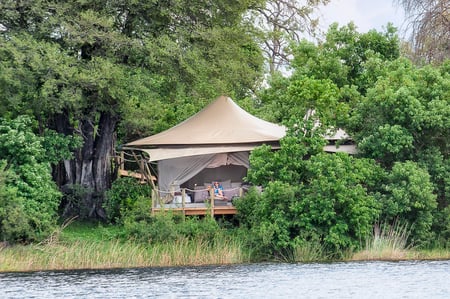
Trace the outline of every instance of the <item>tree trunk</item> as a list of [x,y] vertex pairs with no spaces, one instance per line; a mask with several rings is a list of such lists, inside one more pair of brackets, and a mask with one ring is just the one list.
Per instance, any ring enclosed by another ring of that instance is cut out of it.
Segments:
[[[63,161],[56,170],[58,179],[57,182],[60,186],[66,195],[62,203],[60,208],[64,217],[76,214],[82,218],[103,219],[106,217],[102,207],[105,191],[111,186],[111,159],[115,142],[114,137],[114,133],[117,122],[117,117],[113,116],[110,112],[100,112],[99,117],[89,112],[80,121],[78,129],[83,141],[82,147],[74,153],[74,159]],[[58,132],[66,134],[72,131],[77,131],[69,126],[68,117],[60,116],[56,118],[56,127]],[[96,125],[95,119],[99,119]]]

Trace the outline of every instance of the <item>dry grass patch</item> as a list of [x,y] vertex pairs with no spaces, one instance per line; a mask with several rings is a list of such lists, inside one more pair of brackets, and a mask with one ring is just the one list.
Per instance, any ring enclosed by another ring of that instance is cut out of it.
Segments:
[[392,226],[386,224],[382,225],[376,224],[374,227],[374,234],[366,243],[365,249],[364,249],[354,254],[349,260],[399,260],[416,258],[416,252],[412,250],[407,244],[407,241],[410,233],[409,228],[406,224],[404,226],[395,222]]

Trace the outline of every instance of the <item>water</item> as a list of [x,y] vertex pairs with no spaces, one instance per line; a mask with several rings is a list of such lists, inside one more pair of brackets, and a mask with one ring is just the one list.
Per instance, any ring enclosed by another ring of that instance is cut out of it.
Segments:
[[450,298],[450,261],[406,261],[404,262],[356,262],[334,263],[292,264],[259,264],[227,266],[165,268],[125,269],[121,270],[40,272],[30,273],[0,273],[0,298],[210,298],[384,298]]

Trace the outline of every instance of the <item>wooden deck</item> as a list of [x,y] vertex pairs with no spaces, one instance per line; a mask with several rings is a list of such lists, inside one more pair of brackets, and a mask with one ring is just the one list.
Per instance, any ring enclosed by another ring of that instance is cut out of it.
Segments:
[[212,217],[216,216],[225,215],[234,215],[238,212],[235,207],[231,205],[220,205],[213,207],[207,207],[206,205],[200,206],[195,206],[188,204],[184,207],[175,207],[167,205],[163,207],[154,207],[152,210],[153,213],[158,213],[172,211],[170,212],[180,213],[187,216],[191,216],[198,215],[198,216],[211,215]]

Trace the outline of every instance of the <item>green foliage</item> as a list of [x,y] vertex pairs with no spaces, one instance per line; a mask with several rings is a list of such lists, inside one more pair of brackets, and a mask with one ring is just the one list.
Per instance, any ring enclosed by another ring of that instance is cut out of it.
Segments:
[[[380,160],[386,166],[390,167],[394,161],[403,161],[410,159],[417,161],[423,151],[427,151],[432,147],[440,151],[444,159],[448,159],[449,146],[444,137],[450,135],[450,98],[449,94],[450,74],[441,73],[439,69],[434,69],[430,67],[419,69],[415,67],[408,61],[401,59],[390,63],[386,63],[386,76],[379,79],[375,86],[368,91],[367,98],[360,102],[352,117],[351,128],[354,138],[363,145],[362,149],[364,154],[373,156]],[[375,141],[382,137],[385,141]],[[383,152],[388,157],[383,156]]]
[[251,167],[248,171],[246,179],[254,185],[266,186],[270,182],[278,180],[279,181],[289,183],[301,181],[303,173],[305,161],[311,156],[322,151],[325,141],[321,134],[323,132],[320,126],[314,126],[314,120],[303,121],[297,119],[293,119],[285,137],[280,140],[280,150],[272,151],[270,146],[262,146],[253,150],[250,156],[250,163]]
[[184,218],[180,215],[173,214],[169,211],[166,213],[156,214],[152,216],[150,212],[151,208],[151,201],[145,197],[138,197],[129,211],[125,213],[123,220],[123,238],[134,240],[145,243],[164,243],[183,239],[212,241],[220,229],[217,222],[209,217],[200,220],[196,218]]
[[75,136],[69,135],[70,136],[65,136],[56,132],[52,130],[47,129],[43,134],[43,139],[41,143],[43,148],[45,152],[45,161],[50,162],[48,163],[56,164],[62,160],[60,159],[71,159],[73,156],[73,151],[81,146],[82,142],[81,138],[79,136]]
[[378,218],[380,210],[379,206],[368,190],[374,182],[373,178],[380,171],[374,163],[369,160],[356,159],[346,154],[339,153],[331,155],[324,153],[311,157],[307,165],[307,177],[299,193],[300,199],[292,208],[297,216],[294,221],[302,239],[302,234],[306,234],[307,238],[320,239],[327,250],[338,254],[350,248],[356,248],[360,242],[370,235],[374,221]]
[[289,208],[296,199],[295,187],[279,181],[269,182],[263,193],[259,193],[256,188],[251,188],[244,198],[236,200],[235,205],[239,212],[238,217],[243,229],[248,229],[247,239],[246,237],[247,246],[254,251],[254,255],[260,258],[269,258],[274,255],[287,255],[292,246],[292,214]]
[[[58,159],[58,154],[63,155],[68,153],[67,149],[59,154],[57,149],[48,155],[43,144],[51,144],[45,139],[54,137],[61,141],[64,140],[60,136],[40,137],[34,134],[32,130],[32,120],[28,117],[22,116],[12,121],[0,119],[0,155],[7,161],[0,169],[6,175],[2,183],[4,187],[0,209],[4,211],[2,216],[0,216],[4,230],[4,238],[11,242],[20,241],[26,242],[40,240],[50,234],[55,227],[57,218],[56,212],[61,195],[51,177],[50,163]],[[61,149],[65,147],[61,145]]]
[[387,124],[374,129],[374,131],[372,135],[364,137],[358,145],[358,149],[362,152],[367,153],[366,156],[377,160],[386,165],[391,165],[396,161],[401,160],[405,160],[412,157],[413,143],[414,139],[408,131],[399,125],[392,125]]
[[435,246],[433,247],[440,248],[450,248],[450,206],[449,206],[437,211],[433,216],[433,226],[432,231],[436,233],[436,238],[430,242],[430,247]]
[[14,174],[11,170],[6,169],[6,161],[0,160],[0,240],[11,241],[23,240],[31,229],[29,224],[26,219],[25,206],[25,200],[18,193],[17,187],[12,184],[13,180]]
[[322,152],[323,142],[316,136],[309,136],[304,129],[293,129],[281,142],[281,149],[272,153],[268,147],[263,147],[253,151],[250,158],[251,164],[247,179],[254,184],[262,184],[265,188],[261,195],[253,189],[243,199],[236,202],[241,224],[249,229],[252,235],[248,240],[252,247],[262,256],[277,254],[283,256],[295,256],[295,252],[301,248],[306,248],[306,243],[322,244],[325,255],[339,255],[349,249],[356,248],[371,234],[373,224],[379,216],[381,207],[372,194],[383,177],[383,171],[370,160],[354,158],[346,154],[327,154]]
[[133,207],[136,201],[140,198],[151,198],[151,187],[147,184],[142,184],[136,179],[129,177],[121,177],[113,182],[111,189],[106,192],[106,199],[103,205],[107,215],[107,219],[111,222],[116,223],[122,223],[124,215],[126,215]]
[[354,107],[366,93],[367,89],[373,86],[379,76],[384,75],[383,68],[384,61],[390,61],[399,57],[399,46],[396,31],[392,26],[388,26],[385,32],[370,31],[362,34],[357,32],[355,25],[351,24],[339,28],[336,23],[330,26],[324,42],[317,45],[311,42],[303,41],[293,46],[292,50],[294,58],[291,65],[294,73],[288,78],[283,78],[276,74],[270,79],[270,88],[260,92],[261,103],[260,114],[271,121],[282,122],[294,116],[298,117],[306,114],[308,110],[313,109],[323,125],[338,127],[346,123],[350,113]]
[[433,185],[430,180],[430,177],[426,170],[422,169],[414,162],[408,161],[406,162],[396,162],[391,171],[387,176],[386,182],[383,186],[383,194],[381,198],[382,208],[381,218],[391,223],[398,219],[407,222],[411,228],[410,239],[417,245],[425,245],[432,240],[433,236],[431,229],[433,222],[433,213],[437,207],[436,196],[433,192]]
[[306,75],[313,78],[320,79],[328,79],[335,83],[339,89],[345,86],[356,86],[359,92],[363,94],[372,83],[367,76],[367,63],[374,59],[379,59],[383,61],[393,60],[399,57],[399,41],[394,27],[388,25],[385,32],[379,32],[372,30],[366,33],[358,33],[353,23],[340,27],[335,23],[330,26],[327,32],[325,41],[317,46],[305,41],[294,47],[294,58],[293,65],[297,75]]
[[[384,64],[384,74],[367,93],[367,97],[359,103],[352,116],[349,128],[350,132],[357,142],[361,155],[374,158],[388,170],[392,168],[387,186],[389,195],[384,207],[384,213],[391,221],[395,216],[414,224],[411,237],[419,244],[425,245],[431,236],[431,223],[435,223],[433,233],[442,236],[441,232],[446,231],[445,211],[449,203],[450,178],[449,143],[446,136],[450,136],[450,76],[444,64],[439,68],[428,66],[418,68],[404,58]],[[401,181],[395,184],[391,181]]]

